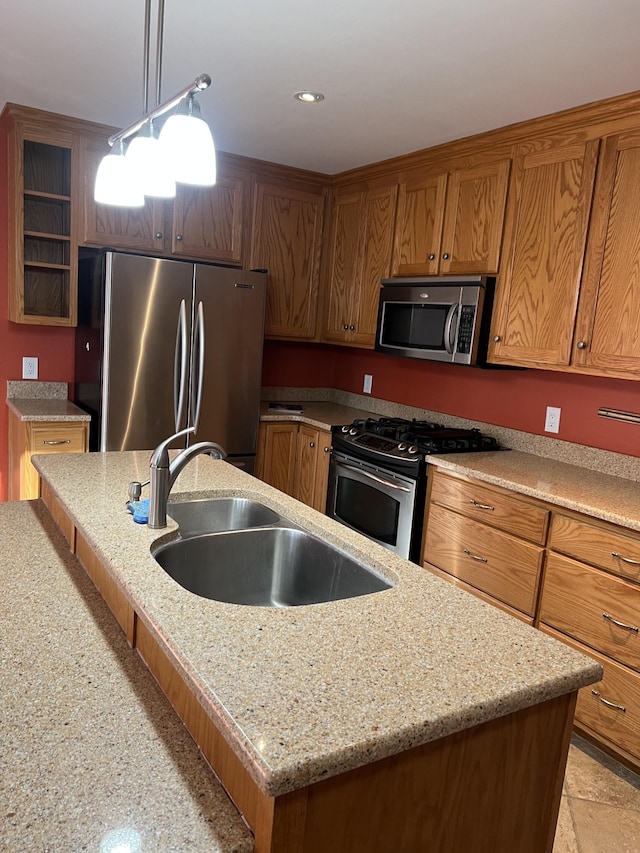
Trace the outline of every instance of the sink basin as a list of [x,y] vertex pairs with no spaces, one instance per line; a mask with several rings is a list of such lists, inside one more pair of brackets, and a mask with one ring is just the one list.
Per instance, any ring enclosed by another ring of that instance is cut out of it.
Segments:
[[343,551],[304,531],[285,527],[274,527],[204,535],[171,542],[152,551],[157,562],[183,587],[200,596],[232,604],[272,607],[291,607],[344,599],[389,589],[392,584]]
[[255,501],[242,498],[217,498],[191,501],[182,501],[170,502],[167,507],[168,515],[178,523],[182,537],[188,537],[202,534],[272,525],[280,521],[280,516],[269,508]]

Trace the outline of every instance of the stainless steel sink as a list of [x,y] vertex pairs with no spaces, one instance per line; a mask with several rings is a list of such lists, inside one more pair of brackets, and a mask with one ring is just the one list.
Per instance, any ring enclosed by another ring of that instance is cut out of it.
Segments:
[[248,499],[231,497],[233,498],[221,498],[170,502],[167,506],[167,512],[179,525],[180,535],[184,538],[202,534],[267,526],[280,522],[280,516],[272,510],[262,504]]
[[181,586],[200,596],[232,604],[272,607],[288,607],[313,604],[349,598],[389,589],[392,584],[343,551],[304,531],[285,527],[272,527],[203,535],[174,541],[152,550],[154,558]]

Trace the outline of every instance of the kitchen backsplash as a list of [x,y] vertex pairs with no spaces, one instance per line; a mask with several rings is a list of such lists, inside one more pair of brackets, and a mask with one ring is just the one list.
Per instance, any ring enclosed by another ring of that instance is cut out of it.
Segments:
[[66,400],[68,397],[68,382],[50,382],[27,380],[7,380],[7,399],[62,399]]
[[469,420],[426,409],[420,409],[372,397],[330,388],[262,387],[262,400],[303,401],[324,401],[366,410],[377,416],[392,416],[436,421],[448,426],[471,428],[476,427],[495,438],[505,447],[624,478],[640,482],[640,458],[525,432],[482,422]]

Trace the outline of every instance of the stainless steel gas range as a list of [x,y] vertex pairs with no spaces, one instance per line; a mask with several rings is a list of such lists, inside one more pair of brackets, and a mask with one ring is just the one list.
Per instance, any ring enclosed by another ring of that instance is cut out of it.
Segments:
[[327,503],[327,515],[338,520],[401,556],[419,562],[421,537],[427,482],[427,458],[434,454],[502,450],[496,440],[476,430],[448,428],[436,423],[395,418],[371,418],[332,428],[332,446]]

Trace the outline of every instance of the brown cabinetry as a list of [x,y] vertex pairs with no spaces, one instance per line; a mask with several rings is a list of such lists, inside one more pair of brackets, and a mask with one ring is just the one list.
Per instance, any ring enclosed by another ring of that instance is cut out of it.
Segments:
[[331,432],[301,423],[277,422],[261,422],[259,435],[256,474],[259,478],[321,512],[325,511],[331,444]]
[[268,280],[265,331],[266,336],[293,339],[311,339],[316,336],[321,252],[325,202],[325,192],[319,188],[301,188],[257,180],[254,190],[252,241],[250,256],[250,268],[268,270]]
[[640,538],[631,532],[584,518],[554,513],[548,544],[549,548],[540,607],[540,628],[599,660],[605,669],[602,681],[580,691],[576,714],[577,725],[627,759],[639,763],[640,756]]
[[9,291],[8,318],[17,323],[63,326],[76,325],[77,246],[73,227],[76,197],[72,166],[75,144],[73,133],[50,122],[34,120],[31,111],[9,105],[2,115],[2,124],[8,136],[8,271]]
[[548,516],[547,510],[503,490],[453,478],[436,470],[431,475],[430,501],[427,508],[423,552],[423,565],[455,578],[470,591],[478,593],[529,622],[533,621],[537,602]]
[[396,208],[397,186],[365,191],[342,192],[334,199],[331,224],[325,320],[323,340],[373,348],[375,339],[380,281],[390,275],[393,227]]
[[88,448],[88,422],[23,422],[14,413],[9,414],[9,500],[25,500],[38,498],[40,494],[40,477],[31,463],[31,456],[35,454],[87,452]]
[[495,163],[402,181],[399,188],[392,272],[394,276],[449,274],[492,274],[498,271],[500,257],[510,164],[509,159]]

